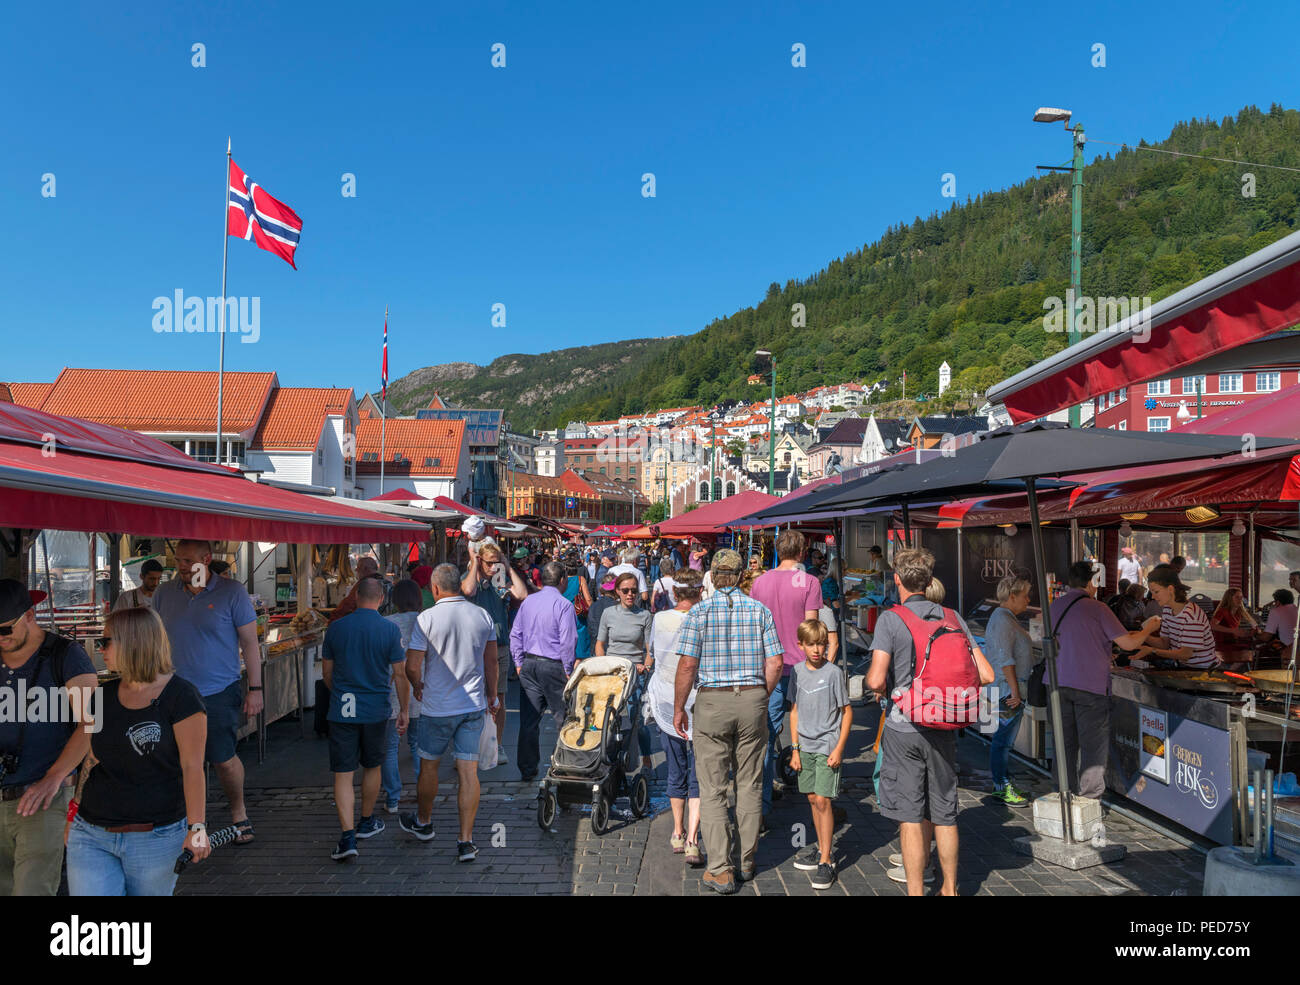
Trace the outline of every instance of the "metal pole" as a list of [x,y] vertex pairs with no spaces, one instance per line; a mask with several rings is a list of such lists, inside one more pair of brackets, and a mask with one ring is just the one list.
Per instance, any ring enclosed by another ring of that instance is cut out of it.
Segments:
[[958,612],[964,616],[965,612],[964,599],[964,577],[963,544],[963,529],[959,526],[956,531],[957,535],[957,580],[958,602]]
[[217,462],[224,464],[223,445],[224,347],[227,281],[229,207],[231,168],[231,140],[228,136],[227,157],[227,169],[225,177],[225,206],[223,214],[223,263],[219,321],[219,352],[216,449]]
[[1257,585],[1255,551],[1256,553],[1255,524],[1255,514],[1253,510],[1249,515],[1248,521],[1247,548],[1248,552],[1247,563],[1247,586],[1246,591],[1247,605],[1253,608],[1256,603]]
[[[1084,162],[1083,151],[1085,141],[1084,130],[1080,124],[1073,128],[1073,150],[1071,192],[1071,299],[1067,309],[1067,321],[1068,344],[1073,347],[1080,339],[1077,327],[1077,309],[1081,293],[1081,218]],[[1071,406],[1069,412],[1069,425],[1076,428],[1081,425],[1080,408],[1077,404]]]
[[771,356],[771,412],[769,431],[769,484],[768,495],[775,495],[774,475],[775,471],[775,437],[776,415],[776,362],[774,352]]
[[1203,410],[1203,390],[1202,377],[1198,375],[1196,379],[1197,415],[1196,416],[1198,420],[1202,418]]
[[[383,495],[385,491],[385,464],[386,442],[386,384],[381,394],[380,406],[381,416],[381,442],[380,465],[380,482],[379,495]],[[385,313],[385,358],[386,356],[388,307],[386,304]]]
[[1039,512],[1034,478],[1025,478],[1030,514],[1031,532],[1035,561],[1035,576],[1042,613],[1043,629],[1042,649],[1047,666],[1049,685],[1049,707],[1054,743],[1054,764],[1057,776],[1059,798],[1062,815],[1063,839],[1066,844],[1074,844],[1071,820],[1070,792],[1063,745],[1064,728],[1061,714],[1055,644],[1051,622],[1050,601],[1045,574],[1045,555],[1039,522]]

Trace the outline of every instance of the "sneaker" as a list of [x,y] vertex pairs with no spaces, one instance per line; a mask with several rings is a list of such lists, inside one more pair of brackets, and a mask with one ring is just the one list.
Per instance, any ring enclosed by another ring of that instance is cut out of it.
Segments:
[[373,816],[362,818],[356,829],[356,837],[363,839],[369,838],[381,832],[385,829],[385,825],[382,820]]
[[670,846],[674,854],[683,854],[684,852],[686,843],[684,835],[673,835],[670,839]]
[[386,813],[395,814],[399,811],[399,800],[394,800],[386,803],[385,807]]
[[721,895],[731,895],[738,891],[737,883],[730,873],[720,876],[715,876],[709,872],[705,872],[702,879],[703,885],[707,888]]
[[474,861],[478,853],[478,849],[471,841],[457,842],[457,849],[458,861],[463,863]]
[[[905,869],[901,864],[888,870],[887,875],[891,880],[904,885],[908,882]],[[923,883],[928,884],[933,882],[935,877],[934,872],[932,867],[927,867],[923,874]]]
[[424,842],[434,838],[434,832],[432,821],[421,825],[418,821],[417,812],[410,812],[399,815],[399,825],[401,829],[413,835]]
[[1022,808],[1028,806],[1029,799],[1009,782],[1002,786],[995,786],[992,795],[994,799],[1010,807]]
[[[903,867],[903,858],[901,853],[891,853],[888,860],[891,867]],[[933,872],[933,863],[928,863],[926,869],[927,872]]]
[[355,831],[350,831],[343,834],[340,838],[338,844],[332,853],[331,858],[337,861],[344,861],[349,858],[355,857],[359,855],[356,845],[356,840]]
[[684,850],[685,860],[689,867],[698,867],[704,864],[701,851],[698,843],[687,843]]
[[796,857],[793,863],[795,868],[804,871],[816,871],[820,865],[820,851],[816,848],[809,848],[804,855]]
[[743,884],[753,881],[756,877],[757,872],[755,867],[745,870],[737,869],[735,873],[735,879],[738,884]]
[[836,870],[833,862],[829,863],[822,863],[818,865],[814,875],[811,878],[811,887],[817,890],[822,890],[829,889],[834,883],[836,879]]

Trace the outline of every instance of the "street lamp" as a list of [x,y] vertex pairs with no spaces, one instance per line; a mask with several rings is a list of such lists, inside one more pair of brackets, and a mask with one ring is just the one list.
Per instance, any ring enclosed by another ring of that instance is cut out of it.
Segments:
[[771,382],[771,407],[769,425],[769,495],[775,495],[775,430],[776,408],[776,368],[775,357],[771,351],[764,349],[757,349],[755,355],[760,359],[765,359],[770,362]]
[[[1034,113],[1034,122],[1045,123],[1063,122],[1067,131],[1073,134],[1073,157],[1070,167],[1038,165],[1039,170],[1067,171],[1071,172],[1071,294],[1067,307],[1067,337],[1069,346],[1075,345],[1080,337],[1077,328],[1077,307],[1081,293],[1081,216],[1084,160],[1083,150],[1086,139],[1082,125],[1069,126],[1072,115],[1070,110],[1052,107],[1041,107]],[[1073,404],[1069,409],[1069,426],[1080,427],[1080,407]]]

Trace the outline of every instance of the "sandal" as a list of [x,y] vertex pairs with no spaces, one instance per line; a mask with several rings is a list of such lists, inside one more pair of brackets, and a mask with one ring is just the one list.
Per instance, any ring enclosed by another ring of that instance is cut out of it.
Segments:
[[673,835],[670,839],[670,844],[674,854],[682,854],[685,850],[686,841],[684,835]]
[[242,821],[235,822],[234,826],[239,833],[232,843],[236,845],[246,845],[254,841],[254,831],[252,823],[246,819]]

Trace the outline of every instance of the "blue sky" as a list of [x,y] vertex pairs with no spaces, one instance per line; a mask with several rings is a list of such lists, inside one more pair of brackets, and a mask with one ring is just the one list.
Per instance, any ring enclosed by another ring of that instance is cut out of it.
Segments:
[[[349,4],[311,3],[135,4],[112,12],[102,3],[10,5],[0,36],[0,78],[8,98],[0,199],[11,237],[0,270],[7,380],[51,380],[63,366],[215,369],[217,336],[153,332],[153,298],[219,294],[225,138],[232,136],[236,163],[304,219],[297,271],[247,242],[230,241],[229,294],[260,297],[260,337],[255,345],[227,339],[227,369],[277,371],[283,384],[377,387],[383,310],[390,305],[390,377],[427,365],[652,335],[685,334],[761,299],[769,282],[805,276],[879,236],[888,225],[946,207],[940,176],[955,174],[959,199],[1008,186],[1069,155],[1067,134],[1029,119],[1039,104],[1070,107],[1093,139],[1160,139],[1180,119],[1229,116],[1247,104],[1300,106],[1274,42],[1294,35],[1300,16],[1294,6],[1268,2],[1233,11],[1215,4],[1094,3],[1073,8],[840,3],[546,4]],[[806,45],[806,69],[791,66],[793,44]],[[491,327],[493,304],[506,305],[506,328]],[[506,44],[506,68],[489,64],[496,42]],[[341,195],[343,173],[356,175],[356,198]],[[643,173],[655,174],[656,197],[642,197]],[[192,67],[192,44],[205,45],[206,67]],[[1094,43],[1105,44],[1105,68],[1092,67]],[[55,197],[41,196],[44,174],[55,175]]]

